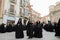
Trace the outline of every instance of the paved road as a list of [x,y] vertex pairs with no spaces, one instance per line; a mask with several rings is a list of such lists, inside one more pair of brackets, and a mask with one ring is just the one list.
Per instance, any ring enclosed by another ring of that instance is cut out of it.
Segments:
[[54,36],[55,33],[51,32],[46,32],[44,29],[43,31],[43,38],[36,38],[28,39],[28,37],[26,35],[26,31],[24,31],[24,35],[25,35],[23,39],[16,39],[15,36],[15,32],[5,33],[0,33],[0,40],[60,40],[60,38]]

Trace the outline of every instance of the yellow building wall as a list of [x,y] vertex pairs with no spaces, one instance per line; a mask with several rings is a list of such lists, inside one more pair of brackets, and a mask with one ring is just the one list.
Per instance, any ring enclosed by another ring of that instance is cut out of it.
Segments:
[[6,0],[0,0],[0,23],[2,23],[3,16],[4,10],[4,1]]

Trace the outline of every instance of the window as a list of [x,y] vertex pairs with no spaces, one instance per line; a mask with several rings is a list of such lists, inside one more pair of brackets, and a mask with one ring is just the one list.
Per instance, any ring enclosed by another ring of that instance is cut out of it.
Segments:
[[20,8],[20,16],[22,16],[22,8]]
[[24,5],[23,5],[25,8],[26,4],[25,0],[24,1]]
[[11,3],[16,3],[16,0],[10,0]]
[[10,13],[14,13],[14,5],[10,5]]
[[20,0],[20,5],[22,8],[22,0]]

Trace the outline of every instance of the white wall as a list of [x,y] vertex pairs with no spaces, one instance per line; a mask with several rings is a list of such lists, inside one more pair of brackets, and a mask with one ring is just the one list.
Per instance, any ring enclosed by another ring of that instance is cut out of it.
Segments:
[[3,23],[6,24],[7,22],[7,15],[4,15],[3,18]]
[[50,22],[50,17],[46,17],[46,22],[47,24],[49,20]]
[[19,19],[18,17],[15,17],[15,23],[16,25]]
[[[7,18],[9,18],[8,15],[5,14],[8,14],[10,6],[10,2],[9,1],[11,0],[5,0],[4,9],[4,11],[3,22],[4,23],[6,24],[7,22]],[[20,0],[17,0],[16,2],[15,9],[16,13],[15,11],[15,18],[11,19],[11,20],[15,19],[15,22],[16,24],[19,18],[20,13],[19,15],[20,10],[20,6],[19,8],[20,4]]]
[[[7,22],[8,15],[5,14],[8,14],[10,6],[10,2],[9,1],[11,0],[5,0],[4,9],[4,11],[3,22],[4,23],[6,24]],[[20,0],[16,0],[15,9],[14,8],[15,12],[15,25],[17,23],[20,15]],[[28,13],[28,11],[26,9],[26,13]],[[12,18],[11,20],[13,20]],[[29,0],[27,0],[27,1],[28,1]],[[23,1],[23,3],[24,3],[24,2]],[[23,11],[23,13],[24,13],[24,12]]]
[[20,10],[20,0],[17,0],[15,7],[16,14],[15,12],[16,16],[17,16],[21,15],[19,14]]
[[[9,0],[5,0],[4,8],[4,12],[6,10],[6,14],[8,13],[10,7],[10,3]],[[4,14],[5,14],[5,13],[4,13]]]

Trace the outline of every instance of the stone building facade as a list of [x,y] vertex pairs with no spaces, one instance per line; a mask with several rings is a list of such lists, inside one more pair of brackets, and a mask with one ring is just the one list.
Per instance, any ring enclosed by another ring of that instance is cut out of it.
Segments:
[[28,8],[29,0],[0,0],[0,6],[1,4],[0,9],[0,23],[2,23],[7,24],[8,22],[15,23],[16,24],[19,18],[22,18],[22,23],[25,18],[28,19],[29,17],[29,15],[30,11],[28,10],[29,6]]
[[51,22],[58,22],[58,21],[60,17],[60,2],[57,2],[56,5],[50,6],[50,16]]

